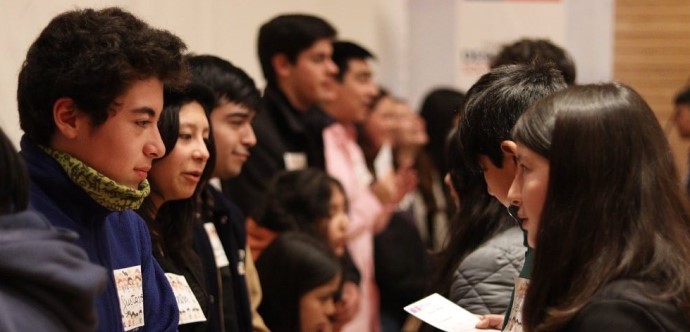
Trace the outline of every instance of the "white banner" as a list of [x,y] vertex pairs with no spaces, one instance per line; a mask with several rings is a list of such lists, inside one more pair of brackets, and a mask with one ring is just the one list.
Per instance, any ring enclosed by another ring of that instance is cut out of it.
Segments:
[[546,39],[564,48],[566,36],[566,16],[564,0],[459,0],[457,7],[457,21],[458,43],[460,55],[457,86],[464,90],[469,89],[479,77],[488,71],[490,58],[494,56],[503,45],[509,44],[521,38]]

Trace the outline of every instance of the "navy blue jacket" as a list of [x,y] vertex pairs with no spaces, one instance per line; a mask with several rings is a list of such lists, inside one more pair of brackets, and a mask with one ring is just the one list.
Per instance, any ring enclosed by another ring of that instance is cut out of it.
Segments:
[[140,266],[143,281],[144,326],[130,331],[177,331],[179,312],[173,292],[162,270],[152,255],[150,236],[144,220],[132,210],[121,212],[110,211],[95,201],[80,187],[69,179],[66,173],[54,159],[46,154],[27,138],[23,137],[21,141],[21,154],[25,159],[31,180],[30,209],[40,212],[55,226],[69,229],[78,233],[79,237],[76,243],[85,250],[91,262],[103,266],[108,270],[109,281],[104,292],[97,298],[98,331],[124,331],[118,295],[112,270]]
[[[213,222],[229,262],[229,268],[220,268],[220,284],[222,284],[222,298],[224,313],[224,323],[226,331],[252,331],[252,320],[250,304],[244,269],[246,259],[252,259],[247,257],[246,249],[247,237],[245,226],[245,219],[239,208],[230,201],[219,191],[209,184],[203,194],[203,222]],[[209,293],[214,294],[213,288],[218,284],[217,277],[215,286],[212,281],[209,287]],[[205,265],[209,266],[214,263],[205,258]],[[200,256],[205,257],[201,252]]]

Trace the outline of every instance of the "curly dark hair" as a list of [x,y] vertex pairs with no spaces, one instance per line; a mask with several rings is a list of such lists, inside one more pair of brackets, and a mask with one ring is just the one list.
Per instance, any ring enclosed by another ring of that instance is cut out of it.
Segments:
[[520,39],[511,44],[503,46],[499,53],[491,60],[490,68],[493,69],[504,65],[517,64],[530,64],[536,61],[544,63],[552,63],[562,73],[565,80],[568,85],[575,85],[576,75],[576,66],[571,56],[567,51],[548,40],[542,39]]
[[177,87],[186,83],[189,75],[183,52],[187,47],[182,40],[168,31],[155,29],[133,15],[118,8],[107,8],[102,10],[82,9],[65,12],[55,17],[42,32],[30,47],[19,74],[17,96],[21,128],[35,143],[48,145],[56,128],[51,112],[56,99],[67,97],[72,99],[79,110],[89,115],[94,125],[98,126],[106,121],[115,99],[127,91],[133,82],[154,77],[171,87]]

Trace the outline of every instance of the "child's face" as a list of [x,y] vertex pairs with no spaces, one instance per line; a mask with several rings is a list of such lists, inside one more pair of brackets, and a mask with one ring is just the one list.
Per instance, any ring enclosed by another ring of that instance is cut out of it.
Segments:
[[335,313],[334,296],[340,283],[340,276],[337,275],[327,283],[312,290],[302,295],[299,301],[300,332],[314,332],[331,331],[331,326],[330,317]]
[[147,178],[153,159],[161,157],[166,152],[157,126],[158,120],[163,107],[163,84],[158,78],[150,78],[145,80],[135,81],[124,94],[115,99],[113,110],[105,122],[98,126],[93,126],[90,119],[85,114],[79,117],[81,125],[79,132],[73,141],[71,153],[80,160],[117,183],[136,189],[143,180]]
[[201,105],[196,101],[182,106],[179,115],[179,131],[177,141],[172,151],[164,158],[156,162],[150,172],[153,196],[163,201],[185,199],[192,196],[199,182],[210,155],[206,145],[209,135],[209,122]]
[[344,254],[346,242],[346,233],[349,222],[346,209],[346,201],[345,197],[340,189],[336,187],[333,187],[329,210],[331,216],[327,222],[327,238],[336,255],[340,257]]
[[530,247],[535,248],[542,211],[545,200],[549,182],[549,161],[544,157],[536,153],[523,145],[518,143],[516,156],[517,164],[517,173],[508,193],[508,198],[511,203],[519,207],[517,215],[523,229],[527,231],[528,243]]

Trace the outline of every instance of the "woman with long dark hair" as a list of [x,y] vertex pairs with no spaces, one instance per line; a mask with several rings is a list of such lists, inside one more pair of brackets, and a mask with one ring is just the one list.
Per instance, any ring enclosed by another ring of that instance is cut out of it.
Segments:
[[259,307],[259,311],[271,331],[278,332],[319,332],[332,330],[331,319],[335,311],[334,297],[341,282],[341,265],[331,249],[322,242],[307,234],[295,232],[285,232],[277,237],[265,250],[256,262],[257,269],[265,295]]
[[[187,289],[191,291],[198,304],[191,307],[189,312],[180,307],[180,331],[206,331],[212,303],[206,289],[207,279],[202,261],[194,247],[194,235],[199,224],[198,217],[200,213],[200,195],[204,185],[211,176],[215,160],[212,136],[208,115],[214,105],[211,93],[202,86],[192,85],[183,91],[166,91],[164,108],[158,123],[159,130],[167,152],[162,158],[155,160],[149,173],[149,180],[151,184],[151,193],[144,201],[138,212],[146,221],[150,232],[154,256],[168,276],[179,304],[182,296],[191,297]],[[198,310],[204,313],[204,319],[200,320]],[[180,284],[183,278],[189,287]]]
[[619,83],[570,87],[537,103],[519,119],[512,133],[517,147],[518,172],[509,193],[510,201],[519,207],[518,216],[523,227],[527,231],[529,245],[535,248],[534,265],[531,282],[526,291],[522,320],[508,323],[522,323],[526,331],[690,331],[690,212],[685,195],[679,184],[670,148],[656,117],[644,100],[632,89]]

